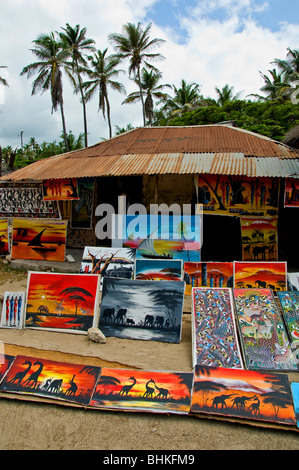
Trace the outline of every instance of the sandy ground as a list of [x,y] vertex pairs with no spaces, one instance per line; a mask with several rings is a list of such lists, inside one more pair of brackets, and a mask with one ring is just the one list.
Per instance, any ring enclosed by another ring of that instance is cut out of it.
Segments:
[[[299,435],[296,430],[274,429],[252,424],[195,416],[186,416],[92,410],[57,404],[26,401],[20,397],[5,398],[3,393],[0,398],[0,450],[57,450],[138,451],[170,451],[229,450],[299,450]],[[5,352],[9,354],[23,354],[87,364],[104,365],[137,369],[191,371],[191,331],[190,314],[184,314],[182,337],[179,345],[145,341],[119,340],[115,338],[107,338],[106,344],[97,344],[90,341],[85,336],[62,333],[44,332],[29,330],[16,331],[4,329],[0,329],[0,339],[4,344]],[[6,290],[26,290],[27,282],[27,273],[9,269],[0,262],[0,299]]]

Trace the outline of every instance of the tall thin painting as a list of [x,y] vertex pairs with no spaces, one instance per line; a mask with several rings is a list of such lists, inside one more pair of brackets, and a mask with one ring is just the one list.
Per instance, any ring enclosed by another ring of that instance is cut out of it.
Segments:
[[281,306],[282,314],[289,336],[290,340],[297,349],[299,349],[299,291],[289,291],[287,292],[278,292],[278,298]]

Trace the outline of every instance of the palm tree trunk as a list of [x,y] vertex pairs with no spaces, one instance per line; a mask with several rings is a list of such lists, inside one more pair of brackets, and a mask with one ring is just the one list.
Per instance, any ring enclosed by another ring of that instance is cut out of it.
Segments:
[[78,71],[78,63],[76,63],[78,80],[81,97],[82,101],[83,111],[84,131],[85,147],[88,147],[87,126],[87,122],[86,107],[85,99],[82,87],[82,83],[80,75]]
[[110,114],[110,104],[108,98],[107,94],[106,96],[105,94],[105,98],[107,110],[107,117],[109,129],[109,136],[111,139],[112,135],[112,130]]
[[69,151],[67,137],[66,127],[65,120],[63,105],[63,102],[62,97],[61,95],[60,105],[62,121],[63,129],[64,140],[65,144],[65,149],[67,153]]
[[142,105],[143,118],[144,126],[146,126],[145,108],[143,96],[141,83],[140,70],[140,66],[138,66],[137,72],[139,88],[140,90],[140,97]]

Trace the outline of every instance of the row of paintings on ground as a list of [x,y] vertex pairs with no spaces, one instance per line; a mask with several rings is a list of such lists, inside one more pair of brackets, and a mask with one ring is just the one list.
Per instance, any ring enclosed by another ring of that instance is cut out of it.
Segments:
[[5,354],[0,362],[0,392],[33,396],[68,403],[72,403],[94,409],[175,414],[186,415],[194,413],[207,415],[258,421],[286,425],[290,429],[292,425],[299,427],[299,382],[290,382],[287,374],[196,366],[194,372],[155,371],[110,368],[62,362],[23,355],[11,356]]

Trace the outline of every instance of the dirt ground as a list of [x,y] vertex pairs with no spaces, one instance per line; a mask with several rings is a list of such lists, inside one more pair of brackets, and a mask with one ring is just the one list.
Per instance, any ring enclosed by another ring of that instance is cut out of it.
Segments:
[[[256,423],[236,422],[206,417],[108,411],[94,410],[57,404],[32,401],[13,396],[6,396],[2,393],[0,397],[0,450],[57,450],[138,451],[169,451],[230,450],[299,450],[299,433],[295,430],[276,429],[264,427]],[[105,344],[92,343],[86,336],[62,333],[0,329],[0,339],[4,344],[4,351],[8,354],[25,354],[85,364],[155,370],[191,371],[191,322],[190,314],[184,314],[181,344],[169,344],[146,341],[138,341],[108,338]],[[5,291],[27,290],[27,272],[12,270],[0,260],[0,300]]]

